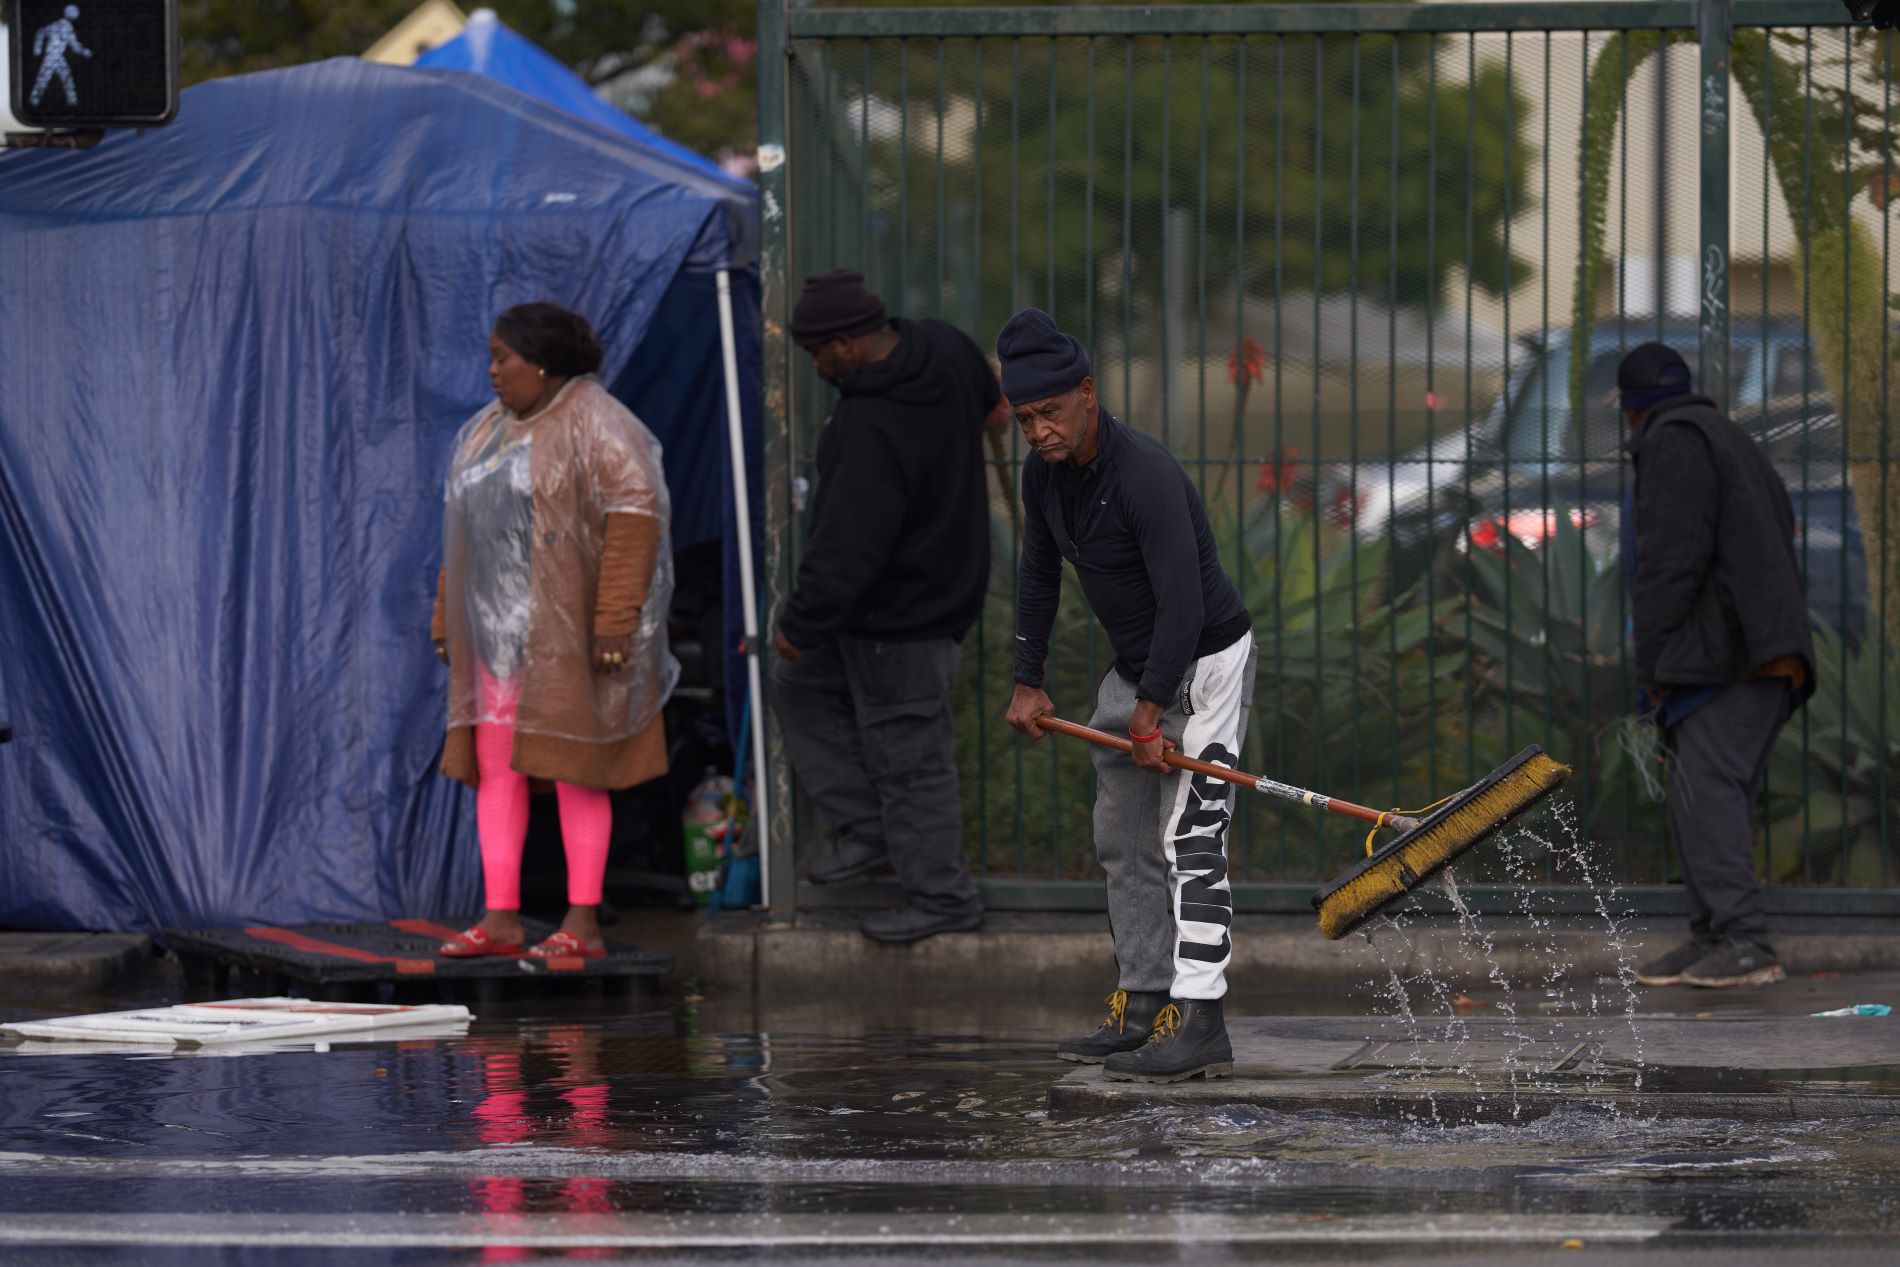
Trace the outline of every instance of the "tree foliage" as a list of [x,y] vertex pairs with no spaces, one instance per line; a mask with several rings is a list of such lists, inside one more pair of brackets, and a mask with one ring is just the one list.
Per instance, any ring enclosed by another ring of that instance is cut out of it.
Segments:
[[[1793,222],[1799,247],[1790,262],[1811,297],[1807,321],[1834,404],[1843,411],[1850,454],[1849,477],[1870,566],[1869,610],[1893,613],[1900,590],[1900,481],[1891,480],[1882,456],[1891,453],[1887,425],[1900,405],[1900,377],[1889,361],[1888,299],[1880,245],[1871,228],[1854,214],[1853,205],[1864,193],[1884,215],[1897,166],[1893,137],[1879,93],[1881,82],[1895,77],[1895,36],[1891,31],[1858,38],[1838,48],[1811,32],[1737,33],[1733,66],[1742,94],[1768,139],[1770,157]],[[1854,92],[1842,83],[1852,73]]]
[[[1025,218],[1019,258],[1055,261],[1058,289],[1084,282],[1090,245],[1083,220],[1095,218],[1095,258],[1126,245],[1135,259],[1157,267],[1168,210],[1198,216],[1206,208],[1207,257],[1238,268],[1263,293],[1278,279],[1284,289],[1386,296],[1394,287],[1405,304],[1439,297],[1454,268],[1468,263],[1477,286],[1495,294],[1532,276],[1530,261],[1504,249],[1506,212],[1527,210],[1534,147],[1516,133],[1530,106],[1495,62],[1458,68],[1459,80],[1433,78],[1429,40],[1373,37],[1250,43],[1244,71],[1235,45],[1219,45],[1204,63],[1189,41],[1177,50],[1139,47],[1132,61],[1109,50],[1093,73],[1097,119],[1074,107],[1047,119],[1046,65],[1018,78],[1012,64],[987,72],[985,109],[992,131],[984,152],[985,184],[1036,178],[1054,158],[1055,215]],[[1028,95],[1016,150],[1001,140],[1018,87]],[[1073,66],[1058,72],[1060,93],[1073,103],[1086,91],[1087,69]]]
[[224,76],[361,53],[416,7],[416,0],[182,0],[180,5],[181,73],[186,85]]
[[550,52],[641,119],[682,144],[709,154],[752,151],[756,144],[756,5],[752,0],[562,0],[490,0],[503,21]]
[[[1532,279],[1534,264],[1506,243],[1506,224],[1534,206],[1529,177],[1538,152],[1525,133],[1532,106],[1495,59],[1468,64],[1425,36],[1268,39],[1028,39],[954,43],[945,57],[887,40],[810,52],[800,86],[807,153],[831,139],[828,203],[839,226],[855,226],[892,273],[901,236],[913,265],[941,248],[951,277],[981,276],[979,327],[992,328],[1021,304],[1092,294],[1112,312],[1129,296],[1138,320],[1198,270],[1239,282],[1254,296],[1357,292],[1412,308],[1443,301],[1454,276],[1496,295]],[[938,162],[938,110],[946,119]]]

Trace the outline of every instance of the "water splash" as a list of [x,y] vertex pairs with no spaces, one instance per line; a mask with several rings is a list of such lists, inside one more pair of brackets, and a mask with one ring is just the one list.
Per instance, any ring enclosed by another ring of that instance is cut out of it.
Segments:
[[1523,1030],[1519,1022],[1513,985],[1499,962],[1492,933],[1481,924],[1459,890],[1453,870],[1448,867],[1441,874],[1440,884],[1459,920],[1460,944],[1468,950],[1477,949],[1486,967],[1488,979],[1499,989],[1501,997],[1496,1006],[1506,1019],[1505,1035],[1512,1043],[1500,1063],[1507,1080],[1510,1095],[1513,1121],[1521,1117],[1520,1078],[1525,1072],[1521,1057],[1524,1050],[1535,1040]]
[[[1592,851],[1576,820],[1574,806],[1564,803],[1553,807],[1552,814],[1560,836],[1570,848],[1558,851],[1557,860],[1560,870],[1567,859],[1575,867],[1582,885],[1591,893],[1596,915],[1603,922],[1607,946],[1615,953],[1616,967],[1615,978],[1622,996],[1622,1016],[1630,1034],[1635,1060],[1634,1088],[1641,1091],[1644,1069],[1642,1032],[1637,1018],[1636,968],[1626,934],[1630,911],[1617,912],[1619,889],[1606,875],[1600,881],[1593,865]],[[1600,1043],[1594,1054],[1601,1068],[1602,1047]],[[1593,1017],[1597,997],[1593,991],[1591,999]]]
[[1373,933],[1376,928],[1389,928],[1397,934],[1409,953],[1413,948],[1404,926],[1410,921],[1403,912],[1391,912],[1382,916],[1377,923],[1368,926],[1362,933],[1365,941],[1377,955],[1385,972],[1386,979],[1377,992],[1391,999],[1397,1016],[1402,1020],[1412,1044],[1412,1052],[1408,1060],[1415,1081],[1421,1081],[1432,1120],[1437,1123],[1441,1118],[1435,1094],[1429,1084],[1422,1084],[1423,1077],[1426,1072],[1424,1050],[1425,1041],[1423,1029],[1411,1004],[1410,992],[1398,968],[1386,952],[1386,947]]
[[[1456,996],[1444,978],[1433,969],[1407,931],[1411,919],[1402,912],[1386,916],[1385,923],[1404,946],[1407,961],[1420,965],[1417,974],[1405,979],[1387,963],[1390,980],[1387,992],[1399,991],[1409,995],[1412,984],[1422,985],[1429,994],[1434,1007],[1434,1017],[1442,1013],[1443,1024],[1437,1033],[1428,1038],[1423,1024],[1415,1019],[1411,1022],[1414,1047],[1414,1064],[1424,1068],[1427,1063],[1423,1047],[1427,1041],[1450,1046],[1452,1071],[1470,1079],[1475,1090],[1485,1089],[1476,1071],[1466,1060],[1467,1047],[1471,1037],[1470,1027],[1459,1008]],[[1445,1068],[1442,1061],[1429,1065],[1435,1071]]]
[[[1619,911],[1618,889],[1601,868],[1590,841],[1579,828],[1572,806],[1561,802],[1551,808],[1551,826],[1542,830],[1522,825],[1498,841],[1497,852],[1514,898],[1515,911],[1528,928],[1530,947],[1540,966],[1522,975],[1540,987],[1544,999],[1537,1007],[1553,1019],[1582,1022],[1570,1032],[1583,1041],[1586,1050],[1579,1067],[1589,1076],[1588,1090],[1599,1090],[1613,1073],[1606,1059],[1612,1027],[1599,1023],[1614,1014],[1628,1030],[1634,1055],[1634,1084],[1641,1089],[1643,1069],[1642,1040],[1638,1022],[1634,962],[1628,939],[1629,911]],[[1578,977],[1560,939],[1559,896],[1536,883],[1538,870],[1547,858],[1556,879],[1576,882],[1590,897],[1593,922],[1599,922],[1616,964],[1614,978]],[[1464,930],[1490,967],[1493,983],[1504,989],[1493,943],[1459,899],[1453,898]],[[1547,1090],[1557,1089],[1556,1084],[1534,1079],[1531,1084]]]
[[[1388,1001],[1414,1048],[1403,1069],[1431,1097],[1431,1076],[1453,1072],[1481,1095],[1492,1088],[1511,1097],[1511,1121],[1521,1121],[1523,1091],[1600,1093],[1612,1079],[1628,1086],[1629,1064],[1610,1057],[1611,1048],[1627,1049],[1615,1031],[1626,1026],[1634,1059],[1634,1088],[1643,1089],[1644,1061],[1629,924],[1634,912],[1622,909],[1619,891],[1567,803],[1556,803],[1548,821],[1500,833],[1492,847],[1523,935],[1512,934],[1508,955],[1501,955],[1500,926],[1480,918],[1449,867],[1437,881],[1456,919],[1459,962],[1473,965],[1497,996],[1492,1005],[1501,1023],[1493,1031],[1505,1041],[1494,1066],[1502,1085],[1469,1058],[1468,1048],[1476,1032],[1459,1005],[1473,1002],[1453,993],[1445,964],[1434,964],[1429,945],[1417,937],[1419,919],[1430,918],[1416,901],[1385,913],[1361,933],[1381,964],[1375,995]],[[1578,973],[1564,934],[1586,926],[1598,927],[1616,963],[1614,977]],[[1546,1069],[1531,1052],[1558,1039],[1583,1046],[1576,1063]],[[1562,894],[1542,882],[1547,875],[1588,894],[1588,910],[1573,917],[1564,910]],[[1430,1099],[1433,1121],[1441,1120],[1437,1100]]]

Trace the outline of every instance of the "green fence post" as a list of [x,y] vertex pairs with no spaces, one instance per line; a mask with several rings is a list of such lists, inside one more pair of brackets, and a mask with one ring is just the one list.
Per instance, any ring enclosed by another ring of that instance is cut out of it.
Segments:
[[1700,192],[1699,283],[1700,350],[1697,384],[1723,414],[1729,411],[1730,147],[1730,84],[1731,0],[1697,0],[1697,33],[1699,44]]
[[[788,179],[788,44],[784,0],[758,0],[759,151],[758,164],[762,234],[760,259],[763,373],[762,443],[765,565],[761,638],[769,639],[773,619],[789,590],[792,519],[790,500],[790,382],[785,330],[788,299],[790,183]],[[758,773],[769,782],[769,834],[773,847],[768,860],[771,918],[790,919],[796,908],[795,828],[791,774],[780,732],[770,722],[769,709],[752,721],[767,728],[767,769]]]

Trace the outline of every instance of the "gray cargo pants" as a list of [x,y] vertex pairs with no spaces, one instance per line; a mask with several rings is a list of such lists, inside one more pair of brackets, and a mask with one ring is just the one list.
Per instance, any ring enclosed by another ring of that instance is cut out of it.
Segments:
[[1767,947],[1767,924],[1754,857],[1754,809],[1776,738],[1792,711],[1792,695],[1786,678],[1768,678],[1731,684],[1671,729],[1667,737],[1672,756],[1666,795],[1669,823],[1676,839],[1691,918],[1691,934],[1698,939],[1737,938]]
[[[1227,840],[1233,784],[1180,772],[1158,775],[1140,769],[1119,750],[1092,748],[1097,781],[1093,831],[1099,861],[1106,875],[1108,905],[1121,989],[1133,992],[1168,992],[1173,999],[1219,999],[1225,994],[1224,971],[1231,957],[1232,900],[1227,867]],[[1199,659],[1161,720],[1163,732],[1183,755],[1236,768],[1252,702],[1256,662],[1253,638],[1247,634],[1225,649]],[[1136,686],[1111,669],[1100,682],[1092,727],[1124,735],[1137,703]]]
[[902,643],[847,638],[806,651],[797,661],[779,660],[773,669],[774,700],[787,751],[803,789],[824,821],[841,836],[886,848],[908,904],[937,913],[964,914],[979,910],[980,902],[965,850],[956,759],[956,736],[950,701],[960,662],[960,644],[947,638]]

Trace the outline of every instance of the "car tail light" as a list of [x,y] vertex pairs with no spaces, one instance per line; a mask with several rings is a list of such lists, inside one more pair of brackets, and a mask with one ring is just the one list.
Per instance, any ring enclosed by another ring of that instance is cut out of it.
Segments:
[[[1497,552],[1502,550],[1504,538],[1508,534],[1529,549],[1537,549],[1556,535],[1557,513],[1552,509],[1512,511],[1508,516],[1483,516],[1472,521],[1467,532],[1467,541],[1471,547]],[[1582,530],[1597,526],[1602,520],[1597,511],[1573,508],[1568,511],[1568,519],[1573,527]]]

